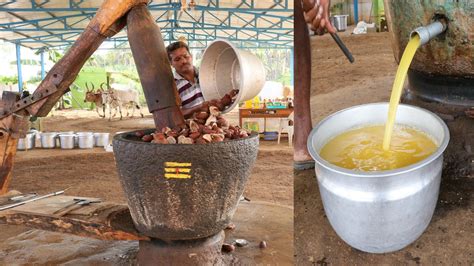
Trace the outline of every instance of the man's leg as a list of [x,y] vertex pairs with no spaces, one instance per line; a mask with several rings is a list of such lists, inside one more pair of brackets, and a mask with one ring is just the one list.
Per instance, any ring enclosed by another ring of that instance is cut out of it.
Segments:
[[295,22],[294,53],[295,57],[294,59],[295,65],[294,69],[295,73],[295,101],[294,105],[295,121],[295,132],[294,161],[294,169],[299,170],[314,168],[314,161],[309,154],[306,144],[308,136],[312,128],[310,104],[311,61],[310,42],[308,28],[304,19],[303,12],[301,4],[301,0],[294,0],[295,14]]

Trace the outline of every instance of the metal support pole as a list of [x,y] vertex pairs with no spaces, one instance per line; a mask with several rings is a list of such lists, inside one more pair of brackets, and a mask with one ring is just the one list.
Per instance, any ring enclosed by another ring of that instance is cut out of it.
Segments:
[[45,74],[44,59],[44,50],[41,50],[40,56],[41,60],[41,79],[43,80],[45,78]]
[[21,51],[20,53],[21,47],[19,43],[16,43],[16,50],[17,66],[18,78],[18,82],[19,92],[21,93],[23,89],[22,71],[21,66]]
[[294,48],[291,48],[290,50],[291,54],[290,59],[290,82],[293,87],[294,87]]
[[358,1],[356,0],[353,1],[354,5],[354,19],[356,25],[358,22],[359,15],[358,14]]

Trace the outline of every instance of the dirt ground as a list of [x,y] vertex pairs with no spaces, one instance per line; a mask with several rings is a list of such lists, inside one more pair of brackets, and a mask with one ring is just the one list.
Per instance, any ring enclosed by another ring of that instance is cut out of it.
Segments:
[[[474,191],[473,177],[443,175],[440,194],[434,215],[428,228],[418,240],[400,251],[381,255],[365,253],[352,248],[340,239],[333,230],[325,215],[314,170],[295,172],[295,262],[299,265],[354,265],[421,264],[470,265],[474,263],[473,257],[474,215],[474,202],[471,195]],[[315,124],[328,115],[338,110],[363,103],[389,101],[390,92],[397,66],[393,56],[388,33],[372,33],[365,35],[350,35],[346,32],[340,36],[355,58],[355,63],[351,65],[343,55],[330,36],[312,37],[312,92],[311,102],[313,123]]]
[[[104,200],[125,203],[125,198],[120,185],[114,160],[113,153],[106,152],[101,147],[88,150],[35,149],[28,151],[17,151],[13,173],[13,180],[9,188],[23,192],[35,192],[39,194],[43,194],[69,188],[65,195],[73,195],[93,197],[99,197]],[[68,263],[72,264],[79,263],[87,265],[87,261],[80,261],[81,256],[94,257],[98,252],[105,256],[123,256],[123,260],[130,257],[129,253],[136,253],[137,244],[91,240],[77,237],[65,237],[58,234],[29,229],[19,226],[10,226],[0,225],[0,265],[13,263],[18,264],[29,264],[28,257],[44,258],[33,263],[46,264],[50,261],[57,261],[54,255],[48,254],[64,245],[74,245],[65,249],[65,253],[69,252],[74,249],[77,254],[75,260],[68,259]],[[261,141],[257,160],[243,195],[253,201],[268,202],[293,207],[292,151],[285,137],[279,146],[275,141]],[[154,127],[151,115],[147,115],[143,118],[125,118],[121,121],[116,119],[110,122],[99,118],[95,112],[82,110],[70,111],[55,111],[54,116],[43,119],[41,125],[43,131],[88,131],[113,133]],[[238,124],[237,113],[233,112],[227,117],[232,124]],[[38,243],[49,248],[37,248]],[[23,258],[16,262],[14,258]]]

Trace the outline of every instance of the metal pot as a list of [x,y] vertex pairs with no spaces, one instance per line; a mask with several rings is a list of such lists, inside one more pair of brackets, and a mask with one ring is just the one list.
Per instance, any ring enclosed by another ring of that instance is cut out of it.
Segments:
[[92,132],[79,132],[77,133],[78,143],[78,147],[82,149],[90,149],[94,147],[94,136]]
[[96,147],[103,147],[105,148],[109,143],[109,133],[94,133],[94,142]]
[[60,144],[61,149],[72,149],[75,147],[75,143],[76,135],[74,134],[59,134]]
[[234,103],[229,107],[222,112],[224,113],[229,112],[241,102],[254,98],[262,89],[265,83],[265,68],[259,58],[251,53],[237,48],[230,42],[223,40],[216,40],[209,45],[204,52],[201,64],[199,76],[201,89],[205,100],[220,99],[232,89],[238,89],[239,92]]
[[[203,238],[218,233],[228,225],[235,211],[258,152],[258,133],[243,139],[205,144],[159,144],[143,142],[132,132],[115,135],[113,142],[113,149],[120,180],[126,195],[132,218],[137,229],[145,235],[155,238],[167,240],[182,240]],[[145,132],[151,133],[154,129]]]
[[41,133],[43,132],[37,131],[35,133],[34,144],[35,142],[34,147],[38,148],[42,148],[41,141]]
[[308,149],[316,163],[315,167],[321,196],[325,211],[329,221],[336,232],[344,241],[353,247],[363,251],[375,253],[391,252],[401,249],[416,240],[428,226],[434,211],[438,197],[443,161],[443,153],[449,142],[449,131],[444,122],[436,115],[426,110],[414,106],[400,105],[397,112],[396,123],[414,127],[430,135],[439,146],[435,152],[424,160],[409,166],[389,171],[367,172],[354,171],[332,165],[320,157],[319,152],[324,145],[333,137],[354,128],[366,125],[384,124],[387,118],[388,108],[388,103],[378,103],[356,106],[340,111],[328,117],[319,123],[311,132],[308,141]]
[[342,32],[346,30],[347,28],[347,21],[348,15],[336,15],[331,17],[330,16],[330,20],[333,25],[337,30],[337,31]]
[[27,133],[25,138],[19,138],[18,141],[17,146],[17,150],[29,150],[34,148],[35,141],[36,135],[34,132],[31,132]]
[[55,148],[56,146],[56,141],[57,133],[55,132],[42,132],[41,135],[41,147],[44,148]]

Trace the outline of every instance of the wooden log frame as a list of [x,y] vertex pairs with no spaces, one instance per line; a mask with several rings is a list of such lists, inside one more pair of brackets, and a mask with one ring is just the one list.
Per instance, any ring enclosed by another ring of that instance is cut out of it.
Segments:
[[[127,205],[105,202],[85,206],[83,210],[75,211],[60,217],[51,214],[52,211],[60,209],[68,202],[64,200],[75,198],[70,196],[58,196],[33,202],[14,208],[0,211],[0,224],[19,225],[49,231],[70,234],[78,236],[87,237],[103,240],[150,240],[150,238],[139,233],[135,228]],[[7,202],[9,197],[19,193],[9,193],[0,197],[0,204]],[[52,205],[56,205],[56,209],[51,209]],[[31,205],[28,210],[28,205]]]
[[[0,123],[3,127],[4,137],[0,136],[0,158],[4,159],[0,169],[0,196],[6,193],[10,182],[18,136],[18,132],[23,132],[27,130],[27,124],[20,123],[31,116],[46,116],[63,94],[67,92],[71,84],[76,78],[81,68],[107,37],[111,37],[124,28],[127,22],[126,17],[129,11],[138,6],[144,7],[149,0],[105,0],[100,8],[85,30],[61,60],[56,63],[32,95],[13,102],[0,101]],[[173,127],[184,123],[184,119],[175,99],[173,106],[160,110],[154,112],[155,120],[164,123],[159,125]],[[171,95],[167,98],[176,98],[175,87],[168,85],[160,95]],[[140,20],[149,21],[150,17],[136,17],[134,24],[140,25]],[[172,80],[171,68],[168,63],[169,72],[164,73],[171,76],[160,78]],[[152,69],[150,74],[163,76],[163,72]],[[168,119],[156,118],[155,113]],[[142,13],[148,14],[146,9],[141,8]],[[164,45],[160,45],[159,49],[164,50]],[[154,27],[159,33],[160,28]],[[19,115],[22,119],[16,119]],[[158,41],[162,40],[160,35]],[[146,34],[140,37],[145,38]],[[146,47],[151,47],[148,43]],[[139,72],[144,70],[139,68]]]

